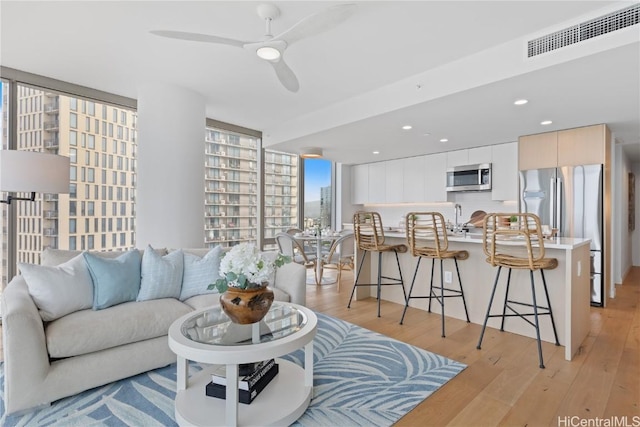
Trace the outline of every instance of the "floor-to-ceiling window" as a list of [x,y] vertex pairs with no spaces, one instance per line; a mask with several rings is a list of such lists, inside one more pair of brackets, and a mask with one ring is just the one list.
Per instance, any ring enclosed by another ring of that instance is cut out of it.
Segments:
[[[6,285],[12,270],[6,261],[11,250],[14,262],[39,263],[41,252],[46,248],[106,251],[135,247],[135,203],[136,113],[134,109],[110,104],[57,91],[15,82],[4,81],[2,95],[2,147],[8,149],[45,152],[70,157],[69,194],[36,194],[35,201],[16,201],[11,208],[2,204],[3,231],[2,236],[2,286]],[[9,120],[15,120],[15,136],[9,141]],[[12,108],[8,94],[15,90],[17,104]],[[8,246],[9,226],[14,234],[14,245]],[[14,216],[9,224],[9,211]]]
[[319,228],[324,229],[333,227],[333,207],[332,162],[325,159],[304,159],[304,229],[310,229]]
[[269,150],[264,150],[263,167],[259,156],[260,144],[259,133],[248,130],[244,133],[211,126],[206,128],[205,147],[205,193],[204,198],[205,232],[205,243],[209,248],[219,244],[226,247],[245,242],[258,243],[260,227],[260,195],[261,191],[259,175],[262,167],[264,175],[264,207],[263,212],[264,236],[264,246],[269,246],[276,233],[298,226],[298,160],[297,155]]

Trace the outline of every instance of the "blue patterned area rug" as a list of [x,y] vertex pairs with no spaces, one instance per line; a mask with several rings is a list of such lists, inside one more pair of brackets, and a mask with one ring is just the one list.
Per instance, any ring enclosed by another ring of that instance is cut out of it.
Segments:
[[[391,425],[464,369],[466,365],[329,316],[318,313],[318,331],[314,343],[314,392],[309,408],[294,425],[299,426],[387,426]],[[169,366],[83,392],[77,395],[54,402],[50,407],[18,417],[4,415],[4,395],[0,404],[0,426],[175,426],[174,407],[176,368],[174,364]],[[304,353],[300,350],[282,357],[303,366]],[[4,383],[3,369],[0,375],[0,386]],[[199,370],[199,366],[193,363],[190,369]]]

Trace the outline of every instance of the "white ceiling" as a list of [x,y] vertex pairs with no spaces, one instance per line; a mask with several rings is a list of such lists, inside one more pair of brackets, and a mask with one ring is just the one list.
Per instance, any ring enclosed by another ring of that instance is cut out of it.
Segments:
[[[188,31],[244,40],[260,40],[265,26],[255,11],[259,2],[239,1],[43,1],[1,1],[0,6],[0,65],[135,98],[142,83],[175,84],[204,94],[208,117],[264,132],[265,146],[295,152],[309,146],[322,147],[327,158],[346,163],[361,163],[512,141],[522,135],[600,123],[609,124],[618,142],[634,162],[640,162],[640,26],[636,25],[527,60],[525,41],[627,6],[633,2],[589,1],[356,1],[356,12],[339,26],[290,45],[284,57],[300,81],[300,90],[293,94],[282,87],[268,64],[244,50],[231,46],[173,40],[152,35],[151,30]],[[281,16],[272,23],[273,34],[279,34],[307,16],[339,2],[317,1],[278,1]],[[531,101],[526,106],[514,107],[513,100],[524,97]],[[539,126],[542,119],[554,120],[551,126]],[[414,126],[409,132],[399,129],[406,124]]]

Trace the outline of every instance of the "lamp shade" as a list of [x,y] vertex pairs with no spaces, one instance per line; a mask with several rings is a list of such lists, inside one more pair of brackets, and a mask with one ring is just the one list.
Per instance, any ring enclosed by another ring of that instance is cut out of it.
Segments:
[[68,157],[45,153],[28,151],[8,150],[0,150],[0,191],[11,192],[65,193],[69,193],[69,177],[70,161]]

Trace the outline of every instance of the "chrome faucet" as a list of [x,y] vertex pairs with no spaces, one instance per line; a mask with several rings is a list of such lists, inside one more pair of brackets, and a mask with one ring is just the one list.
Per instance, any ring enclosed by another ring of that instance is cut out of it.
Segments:
[[456,232],[460,231],[461,227],[459,223],[459,216],[461,219],[462,213],[461,205],[456,203],[454,207],[455,219],[454,231]]

